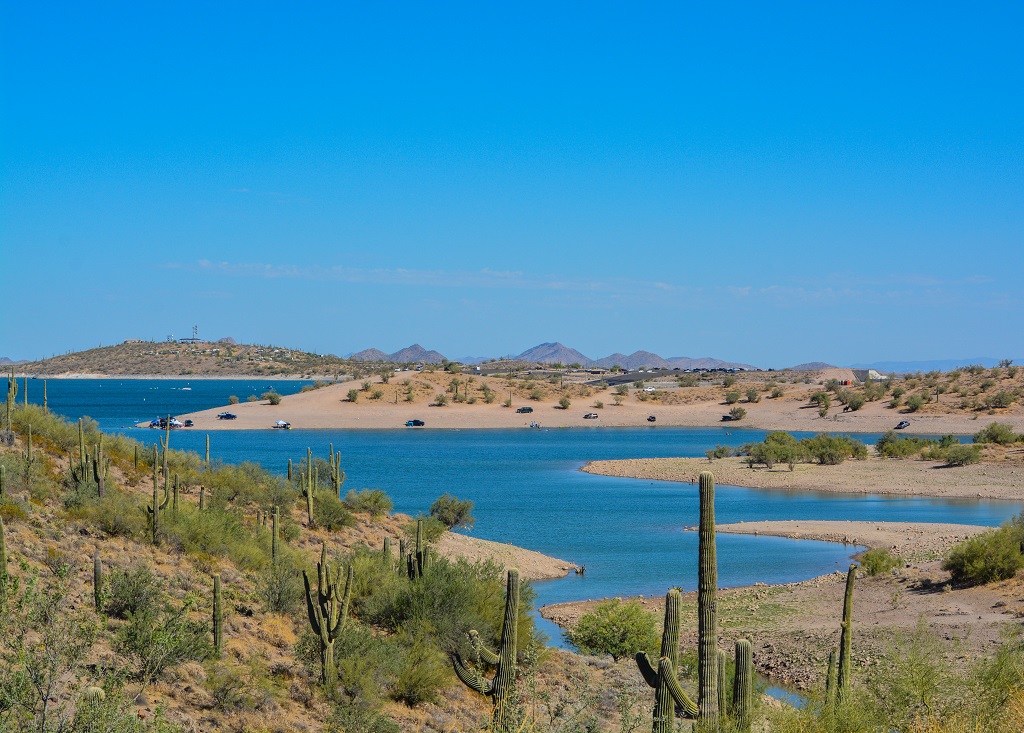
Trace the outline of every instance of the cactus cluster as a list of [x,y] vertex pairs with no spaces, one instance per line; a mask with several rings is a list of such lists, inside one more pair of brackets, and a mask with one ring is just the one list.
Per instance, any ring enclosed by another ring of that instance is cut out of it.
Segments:
[[76,486],[83,487],[95,484],[98,495],[101,499],[105,494],[106,481],[109,476],[110,460],[104,456],[103,447],[103,437],[101,433],[91,455],[87,449],[85,439],[84,420],[80,418],[78,422],[79,434],[79,457],[77,466],[71,465],[71,477]]
[[319,640],[319,649],[321,661],[321,681],[329,692],[335,689],[337,682],[337,674],[334,656],[334,645],[346,622],[354,583],[354,568],[349,564],[344,590],[341,589],[341,568],[332,569],[328,560],[326,543],[322,547],[321,560],[317,565],[317,588],[313,590],[307,572],[303,570],[303,575],[308,619],[312,630]]
[[833,649],[830,653],[826,678],[826,704],[831,708],[848,696],[851,686],[852,630],[852,617],[853,595],[855,580],[856,564],[851,564],[847,572],[842,619],[841,624],[840,646],[838,650]]
[[424,520],[418,519],[416,529],[416,540],[415,551],[406,555],[404,545],[400,548],[405,559],[407,571],[409,578],[413,580],[423,577],[429,568],[431,558],[429,545],[424,541],[423,534]]
[[347,476],[341,466],[341,454],[339,450],[336,454],[332,443],[329,447],[330,457],[329,463],[330,467],[330,477],[336,495],[341,498],[341,489]]
[[[492,699],[492,720],[491,729],[497,733],[516,730],[518,721],[514,704],[517,661],[517,639],[520,587],[518,570],[512,569],[507,572],[507,583],[503,623],[497,654],[486,648],[476,630],[470,630],[468,634],[474,655],[473,666],[468,666],[459,654],[455,653],[452,658],[453,667],[458,678],[471,689]],[[496,667],[494,679],[486,679],[481,672],[485,664]]]
[[645,652],[637,653],[636,662],[647,684],[655,690],[652,733],[669,733],[675,729],[675,717],[677,712],[686,718],[696,719],[700,731],[718,731],[723,717],[730,715],[739,731],[750,731],[753,682],[752,648],[749,640],[739,639],[735,646],[735,671],[731,700],[726,689],[726,654],[718,648],[716,599],[717,589],[717,564],[715,540],[714,494],[715,490],[714,477],[710,472],[701,472],[699,479],[700,512],[698,560],[698,699],[696,703],[682,690],[677,677],[677,671],[680,634],[680,593],[673,589],[666,594],[664,623],[660,658],[656,668]]

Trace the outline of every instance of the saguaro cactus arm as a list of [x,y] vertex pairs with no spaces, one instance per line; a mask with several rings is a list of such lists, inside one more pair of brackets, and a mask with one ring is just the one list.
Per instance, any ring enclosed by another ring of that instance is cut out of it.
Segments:
[[658,673],[665,681],[666,686],[676,705],[678,705],[684,717],[691,718],[696,718],[699,712],[698,706],[685,692],[679,683],[671,660],[663,657],[659,662],[659,669]]
[[493,685],[492,681],[486,678],[477,670],[466,667],[459,655],[455,654],[453,658],[453,666],[456,676],[469,688],[485,696],[491,696],[493,693]]

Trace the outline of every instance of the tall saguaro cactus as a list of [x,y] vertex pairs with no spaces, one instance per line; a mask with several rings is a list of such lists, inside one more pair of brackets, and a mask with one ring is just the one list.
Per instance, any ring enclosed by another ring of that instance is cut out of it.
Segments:
[[340,498],[342,486],[346,478],[346,474],[341,468],[341,452],[334,453],[333,444],[330,444],[330,477],[336,495]]
[[272,519],[272,528],[271,549],[272,563],[276,564],[279,558],[279,538],[280,516],[280,508],[276,505],[273,510]]
[[94,606],[96,612],[101,613],[103,602],[103,592],[104,580],[102,560],[101,560],[98,550],[94,550],[93,567],[93,584]]
[[699,501],[700,507],[698,565],[698,677],[699,691],[698,702],[700,718],[708,728],[714,728],[717,710],[716,688],[717,678],[717,609],[716,605],[717,583],[717,561],[716,556],[714,503],[715,485],[713,473],[701,472],[699,476]]
[[314,497],[316,489],[316,483],[314,475],[314,465],[312,457],[311,449],[307,447],[307,457],[305,474],[303,477],[304,494],[306,499],[307,513],[307,525],[310,529],[315,526],[314,507]]
[[147,506],[147,511],[151,516],[151,538],[154,545],[159,544],[160,534],[161,514],[168,506],[170,499],[170,495],[166,481],[164,485],[164,497],[162,503],[159,499],[159,483],[155,464],[154,467],[152,492],[152,502],[151,506]]
[[213,608],[212,615],[213,631],[214,649],[216,656],[220,657],[223,653],[223,618],[222,595],[221,579],[219,575],[214,575],[213,580]]
[[[471,689],[492,699],[492,730],[496,733],[502,733],[516,729],[516,712],[513,708],[517,659],[517,633],[520,590],[519,571],[511,568],[508,572],[504,616],[498,652],[494,653],[485,647],[476,630],[470,630],[469,636],[476,658],[474,668],[467,667],[459,654],[455,654],[452,659],[454,670],[459,679]],[[486,679],[480,670],[484,663],[497,667],[494,679]]]
[[5,537],[5,528],[1,515],[0,517],[0,595],[5,591],[5,582],[8,574],[7,569],[6,542]]
[[659,662],[656,669],[645,652],[639,652],[636,656],[636,661],[642,675],[649,686],[655,689],[655,704],[653,714],[652,733],[670,733],[674,732],[675,710],[677,705],[685,717],[694,718],[698,715],[698,707],[683,690],[678,681],[676,670],[678,663],[681,623],[680,614],[681,596],[678,590],[672,589],[666,595],[664,620]]
[[303,571],[308,620],[313,631],[318,637],[321,660],[321,681],[330,695],[337,683],[337,674],[334,656],[334,643],[346,623],[354,580],[354,568],[349,564],[344,590],[340,589],[341,572],[340,568],[333,572],[328,561],[326,542],[322,549],[321,558],[317,566],[317,589],[313,590],[307,572]]
[[12,367],[8,379],[6,409],[6,426],[7,432],[11,432],[12,428],[12,410],[15,404],[18,391],[17,381]]
[[838,666],[837,693],[837,700],[841,701],[849,693],[851,685],[851,662],[853,594],[856,568],[856,564],[851,564],[848,571],[845,591]]

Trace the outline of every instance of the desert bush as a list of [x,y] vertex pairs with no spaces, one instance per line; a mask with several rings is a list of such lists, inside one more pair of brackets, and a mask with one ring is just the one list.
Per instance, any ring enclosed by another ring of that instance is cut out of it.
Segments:
[[304,601],[304,588],[301,579],[302,560],[284,551],[277,561],[269,565],[253,577],[255,592],[265,612],[290,615],[296,613],[302,608]]
[[119,630],[115,640],[115,649],[133,661],[137,669],[137,674],[144,687],[157,678],[166,669],[188,660],[202,661],[208,658],[212,652],[212,646],[208,638],[210,634],[208,625],[205,621],[191,620],[188,615],[191,607],[187,604],[177,610],[166,608],[161,611],[151,608],[143,609],[129,617],[128,623]]
[[568,640],[584,654],[609,654],[616,660],[643,652],[656,653],[660,642],[656,618],[637,601],[610,600],[601,603],[592,610],[581,615],[578,622],[567,634]]
[[904,563],[901,558],[892,555],[888,549],[884,548],[873,548],[865,552],[861,559],[861,565],[864,570],[869,576],[873,576],[888,572],[893,569],[900,566]]
[[148,566],[137,566],[124,569],[118,569],[111,572],[105,590],[104,610],[110,615],[116,618],[124,619],[135,614],[148,611],[156,607],[161,597],[160,581]]
[[140,502],[135,498],[113,487],[108,487],[102,499],[96,498],[81,503],[69,511],[69,515],[100,530],[108,536],[137,537],[142,535],[147,525],[145,512]]
[[727,388],[731,387],[737,383],[737,377],[733,375],[729,375],[724,377],[722,381],[722,386]]
[[263,568],[269,561],[269,542],[253,533],[243,522],[239,512],[212,507],[201,512],[194,506],[187,506],[176,512],[166,511],[161,521],[166,540],[179,550],[200,558],[227,557],[240,569],[253,570]]
[[846,406],[852,411],[856,411],[862,408],[865,403],[866,399],[864,395],[855,393],[848,394],[846,401]]
[[372,708],[362,704],[354,703],[343,703],[335,706],[327,722],[325,733],[348,733],[353,730],[362,733],[400,733],[400,729],[397,724]]
[[445,493],[430,506],[430,515],[441,522],[450,530],[458,527],[471,528],[475,522],[475,518],[472,516],[473,502],[469,500],[461,500],[457,497],[449,493]]
[[442,393],[436,394],[434,399],[433,406],[446,406],[448,403],[448,398],[446,394]]
[[736,403],[740,400],[741,394],[738,390],[728,390],[725,394],[725,403],[731,405]]
[[314,497],[314,515],[317,526],[328,531],[334,531],[354,525],[354,519],[346,504],[333,493],[319,492]]
[[879,438],[875,445],[877,452],[881,457],[890,458],[908,458],[919,454],[925,449],[937,445],[936,441],[912,436],[904,436],[897,434],[894,430],[889,430]]
[[383,390],[375,389],[371,391],[369,399],[374,400],[380,400],[384,394]]
[[561,409],[565,410],[569,408],[571,404],[571,400],[566,396],[562,396],[559,401],[559,405]]
[[826,392],[822,391],[814,392],[809,399],[810,403],[826,410],[831,406],[831,396]]
[[781,398],[784,394],[783,388],[777,386],[772,388],[770,395],[771,399],[776,399]]
[[238,396],[234,395],[230,395],[228,399],[228,404],[231,405],[235,405],[239,404],[239,400]]
[[956,445],[945,449],[943,460],[945,460],[947,466],[962,466],[979,463],[981,459],[980,448],[975,445]]
[[732,456],[734,451],[731,447],[723,445],[717,445],[714,449],[705,451],[705,454],[709,460],[719,459]]
[[359,395],[359,390],[355,389],[350,389],[347,393],[347,401],[353,403],[357,402]]
[[1022,554],[1022,540],[1024,540],[1024,520],[1019,516],[999,527],[974,536],[957,544],[948,551],[943,562],[943,568],[950,572],[954,582],[967,585],[977,585],[1013,577],[1024,565],[1024,554]]
[[257,395],[253,394],[247,397],[247,402],[257,402],[259,401],[259,397]]
[[746,390],[746,398],[749,403],[756,403],[760,401],[760,395],[757,389],[753,387],[751,387]]
[[994,395],[987,396],[984,400],[985,407],[992,408],[1007,408],[1011,406],[1015,400],[1013,393],[1003,390]]
[[261,395],[261,399],[267,401],[272,405],[278,405],[281,403],[282,397],[279,393],[271,391],[267,391]]
[[1008,445],[1020,441],[1022,437],[1014,432],[1010,425],[993,422],[974,435],[973,438],[974,442],[979,444],[990,443],[994,443],[1002,445]]
[[690,374],[681,375],[677,380],[680,387],[696,387],[698,383],[698,379],[696,375]]
[[593,407],[596,409],[603,409],[604,405],[603,401],[599,400],[595,400]]
[[412,706],[428,702],[437,702],[441,690],[448,685],[451,677],[451,665],[448,659],[430,638],[424,628],[417,626],[414,632],[406,632],[400,639],[405,647],[404,659],[396,677],[392,694],[395,699]]
[[345,502],[352,511],[366,513],[375,518],[390,513],[393,508],[393,502],[383,489],[370,489],[356,490],[352,489],[345,495]]
[[741,420],[746,416],[747,412],[744,407],[736,406],[730,409],[729,414],[732,420],[736,421]]
[[906,407],[909,412],[917,412],[926,404],[927,400],[925,396],[920,394],[912,394],[906,400]]
[[849,458],[862,459],[867,458],[867,448],[864,443],[849,436],[839,436],[822,433],[810,438],[803,439],[799,442],[805,449],[812,460],[822,465],[836,465]]

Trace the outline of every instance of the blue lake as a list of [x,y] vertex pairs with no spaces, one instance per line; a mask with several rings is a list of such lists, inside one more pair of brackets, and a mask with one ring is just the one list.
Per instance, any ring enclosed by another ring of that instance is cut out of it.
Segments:
[[[347,488],[383,488],[392,497],[397,511],[413,514],[426,511],[437,496],[447,491],[475,502],[473,536],[516,544],[587,566],[587,575],[536,584],[538,604],[626,595],[663,595],[669,587],[695,588],[697,534],[684,529],[698,523],[698,501],[696,485],[595,476],[577,470],[590,460],[636,457],[699,456],[717,444],[737,445],[763,438],[764,431],[738,429],[645,427],[536,430],[354,430],[226,431],[211,433],[211,456],[226,462],[257,461],[271,471],[285,473],[288,458],[303,459],[307,446],[326,459],[329,443],[342,452]],[[271,387],[283,394],[299,391],[301,382],[235,380],[48,380],[49,407],[70,419],[89,414],[105,430],[125,433],[145,442],[156,443],[159,432],[131,427],[136,421],[223,405],[231,393],[243,398]],[[719,523],[776,519],[826,519],[945,522],[995,526],[1021,511],[1022,505],[1011,502],[933,499],[757,490],[720,485],[715,501]],[[721,586],[791,582],[844,568],[857,548],[829,543],[736,535],[718,535],[719,578]],[[181,430],[172,434],[172,447],[202,451],[206,434]],[[41,401],[42,383],[29,380],[29,401]],[[867,443],[879,436],[861,435]]]

